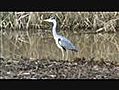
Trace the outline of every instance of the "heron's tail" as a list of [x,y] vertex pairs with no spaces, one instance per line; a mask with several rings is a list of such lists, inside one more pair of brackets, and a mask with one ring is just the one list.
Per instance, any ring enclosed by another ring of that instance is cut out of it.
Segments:
[[76,49],[70,49],[73,51],[78,52],[80,50]]

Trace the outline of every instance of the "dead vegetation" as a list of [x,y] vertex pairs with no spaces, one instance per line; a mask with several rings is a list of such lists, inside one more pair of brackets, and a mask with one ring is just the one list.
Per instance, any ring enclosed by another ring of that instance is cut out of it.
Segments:
[[[3,79],[119,79],[119,63],[115,61],[119,61],[119,38],[118,33],[119,29],[119,12],[0,12],[0,68],[0,78]],[[76,55],[72,53],[70,56],[70,58],[72,54],[73,59],[71,58],[67,61],[58,59],[60,58],[60,52],[55,45],[51,32],[51,25],[47,23],[43,22],[43,20],[50,17],[55,15],[57,17],[58,27],[57,27],[63,35],[67,37],[74,42],[76,46],[80,48],[80,53],[79,51]],[[86,58],[81,58],[81,57],[85,57]]]
[[110,31],[114,32],[118,31],[119,13],[119,12],[1,12],[0,15],[0,28],[8,30],[20,30],[37,29],[42,29],[47,27],[47,26],[43,24],[42,20],[51,16],[56,16],[61,26],[59,26],[59,28],[65,30],[63,29],[68,29],[74,31],[79,31],[79,33],[81,29],[87,30],[91,30],[93,32],[112,32]]
[[[42,21],[42,20],[50,17],[55,15],[57,17],[58,27],[59,31],[61,28],[61,33],[69,38],[70,38],[68,32],[74,33],[79,35],[78,38],[83,38],[81,39],[77,39],[80,41],[75,41],[77,45],[81,48],[80,52],[81,50],[80,56],[84,56],[86,54],[81,54],[83,53],[90,52],[87,56],[95,57],[99,56],[99,58],[107,57],[111,56],[112,57],[116,57],[112,55],[115,54],[118,60],[119,52],[119,40],[117,35],[115,34],[118,34],[119,20],[119,12],[0,12],[0,30],[1,28],[0,35],[0,45],[0,49],[1,57],[15,58],[22,57],[22,56],[32,58],[32,57],[37,58],[42,58],[39,54],[40,52],[40,54],[44,52],[44,51],[40,49],[42,48],[39,44],[43,43],[43,42],[48,44],[55,43],[53,42],[47,43],[49,39],[53,39],[51,35],[51,25]],[[51,54],[60,52],[56,50],[56,52],[52,51],[48,52],[45,52],[46,56],[51,56]],[[84,37],[80,35],[85,33]],[[91,34],[96,34],[93,36],[89,35]],[[51,50],[54,46],[50,46]],[[56,54],[52,56],[54,57],[58,54]],[[84,41],[88,41],[85,44]],[[49,47],[44,45],[46,48]],[[109,34],[104,34],[106,33],[111,33]],[[111,34],[114,33],[113,35]],[[91,49],[86,49],[89,48]],[[115,52],[117,53],[112,53]]]
[[38,60],[33,60],[22,58],[19,60],[13,59],[15,60],[5,59],[1,58],[0,69],[0,78],[3,79],[119,79],[119,63],[110,60],[106,60],[100,59],[102,60],[96,60],[93,58],[89,60],[86,60],[85,58],[79,59],[81,58],[76,58],[75,60],[71,62],[72,61],[62,61],[44,59]]

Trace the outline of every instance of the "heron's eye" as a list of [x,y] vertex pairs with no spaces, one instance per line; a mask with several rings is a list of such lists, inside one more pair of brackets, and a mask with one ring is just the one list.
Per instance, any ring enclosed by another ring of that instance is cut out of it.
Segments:
[[56,19],[55,16],[52,16],[51,19],[52,21],[52,19]]

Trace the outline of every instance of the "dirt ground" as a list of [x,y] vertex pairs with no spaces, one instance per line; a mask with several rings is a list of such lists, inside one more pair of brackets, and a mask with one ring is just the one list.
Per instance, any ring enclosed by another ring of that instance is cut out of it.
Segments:
[[38,60],[32,60],[23,58],[19,60],[11,59],[7,60],[9,59],[0,58],[0,79],[119,79],[119,63],[113,61],[105,60],[102,59],[99,61],[94,60],[93,58],[89,60],[86,60],[85,58],[79,59],[81,58],[75,58],[75,60],[71,62],[67,61],[60,61],[44,59]]

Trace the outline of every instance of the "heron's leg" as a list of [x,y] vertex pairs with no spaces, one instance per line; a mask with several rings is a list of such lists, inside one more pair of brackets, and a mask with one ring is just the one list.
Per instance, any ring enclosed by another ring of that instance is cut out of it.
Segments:
[[66,55],[66,60],[68,60],[68,50],[66,50],[67,56]]
[[62,60],[64,60],[64,51],[65,50],[61,49],[62,53]]

